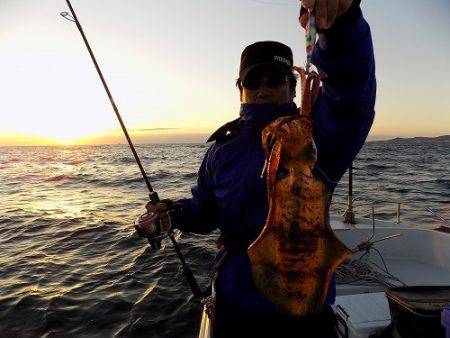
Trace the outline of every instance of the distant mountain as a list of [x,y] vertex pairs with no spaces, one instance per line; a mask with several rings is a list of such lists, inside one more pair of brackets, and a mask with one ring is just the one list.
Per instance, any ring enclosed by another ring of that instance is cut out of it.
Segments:
[[372,141],[375,142],[379,142],[400,143],[419,143],[423,144],[423,143],[444,144],[449,144],[450,146],[450,135],[441,135],[443,136],[433,137],[424,137],[402,138],[396,138],[388,140],[378,141]]

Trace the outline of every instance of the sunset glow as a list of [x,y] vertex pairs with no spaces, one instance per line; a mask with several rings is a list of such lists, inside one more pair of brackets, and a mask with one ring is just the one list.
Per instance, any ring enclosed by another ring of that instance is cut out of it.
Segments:
[[[286,1],[281,5],[269,5],[252,1],[178,2],[176,6],[168,2],[136,1],[132,4],[121,2],[74,0],[73,3],[127,127],[138,143],[167,142],[201,142],[220,125],[237,117],[239,106],[239,94],[234,85],[238,69],[240,53],[245,46],[257,40],[279,40],[292,47],[296,65],[305,63],[304,36],[297,23],[298,1]],[[59,13],[67,10],[64,1],[48,0],[30,0],[25,2],[2,0],[0,6],[3,17],[0,23],[0,72],[4,81],[0,81],[2,100],[0,115],[0,145],[124,143],[126,139],[117,131],[119,125],[76,26],[62,18]],[[422,2],[416,0],[408,2],[362,2],[363,12],[372,29],[376,58],[378,86],[375,122],[368,139],[421,136],[436,136],[450,133],[450,69],[448,65],[450,46],[447,42],[450,24],[446,14],[450,9],[448,1],[438,0],[424,9]],[[425,29],[417,29],[424,16],[433,20],[433,34]],[[389,11],[384,10],[389,3]]]

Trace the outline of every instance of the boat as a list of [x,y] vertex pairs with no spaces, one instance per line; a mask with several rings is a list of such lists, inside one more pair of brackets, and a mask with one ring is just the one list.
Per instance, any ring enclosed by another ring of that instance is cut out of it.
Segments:
[[[394,287],[400,287],[404,286],[413,287],[419,286],[448,288],[446,293],[450,295],[450,228],[445,225],[434,229],[422,228],[401,222],[400,217],[400,205],[398,205],[398,212],[396,221],[376,220],[372,209],[372,218],[355,218],[353,212],[351,192],[350,188],[349,201],[344,217],[337,215],[330,215],[330,223],[333,230],[340,240],[350,248],[360,247],[361,251],[354,254],[339,267],[336,272],[336,300],[333,308],[337,321],[336,330],[339,338],[376,338],[393,326],[391,314],[390,299],[386,296],[386,292]],[[199,331],[199,338],[211,338],[211,323],[204,310]],[[394,332],[387,337],[406,337]],[[429,338],[439,338],[434,336]]]
[[[333,308],[336,316],[338,336],[344,338],[365,337],[369,338],[378,337],[392,322],[389,300],[386,296],[386,291],[393,287],[406,286],[410,287],[419,286],[436,286],[449,287],[450,281],[450,233],[434,229],[419,228],[385,221],[375,221],[375,233],[371,219],[357,219],[355,225],[345,223],[337,217],[333,217],[332,226],[336,235],[350,248],[356,246],[371,236],[373,240],[389,238],[374,244],[375,251],[368,254],[367,261],[373,269],[367,277],[367,272],[359,274],[357,269],[353,275],[348,275],[340,276],[340,269],[336,271],[337,283],[336,291],[337,295]],[[365,253],[356,253],[349,259],[354,262],[361,262],[360,256]]]

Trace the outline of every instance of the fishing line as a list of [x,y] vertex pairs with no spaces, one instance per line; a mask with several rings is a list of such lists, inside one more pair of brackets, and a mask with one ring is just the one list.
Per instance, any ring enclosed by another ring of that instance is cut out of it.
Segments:
[[[64,12],[60,13],[62,17],[75,23],[81,35],[90,55],[105,90],[115,113],[127,140],[128,144],[139,167],[140,171],[149,191],[149,197],[152,204],[156,204],[160,202],[157,192],[153,190],[151,184],[133,144],[123,121],[109,89],[99,66],[81,25],[69,0],[65,0],[70,10],[71,14]],[[172,231],[170,230],[167,234],[173,245],[182,266],[186,278],[195,297],[200,298],[202,297],[202,293],[194,276],[190,269],[186,263],[177,243]],[[160,247],[160,242],[156,239],[147,236],[150,245],[154,248]]]

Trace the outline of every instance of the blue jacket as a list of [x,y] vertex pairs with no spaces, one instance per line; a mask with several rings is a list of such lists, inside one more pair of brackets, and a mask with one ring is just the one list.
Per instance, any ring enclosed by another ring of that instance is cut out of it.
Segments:
[[[268,210],[268,204],[265,179],[260,178],[264,157],[261,142],[261,130],[270,122],[281,116],[290,115],[298,112],[294,102],[283,106],[242,104],[240,113],[239,133],[216,141],[208,150],[199,169],[197,185],[192,188],[192,197],[175,201],[182,209],[181,215],[175,222],[175,226],[183,231],[206,234],[218,227],[229,241],[226,245],[234,248],[223,264],[216,285],[217,293],[233,305],[252,314],[268,314],[275,313],[273,306],[258,293],[253,281],[250,262],[245,247],[258,236],[264,226]],[[319,35],[319,39],[313,55],[313,64],[318,68],[322,81],[322,88],[313,106],[312,115],[314,126],[313,134],[318,152],[315,175],[323,180],[332,191],[363,145],[373,122],[376,87],[374,58],[370,30],[359,9],[354,19],[336,26]],[[333,304],[335,296],[335,284],[333,279],[328,293],[326,304]]]

